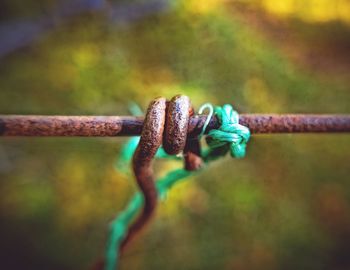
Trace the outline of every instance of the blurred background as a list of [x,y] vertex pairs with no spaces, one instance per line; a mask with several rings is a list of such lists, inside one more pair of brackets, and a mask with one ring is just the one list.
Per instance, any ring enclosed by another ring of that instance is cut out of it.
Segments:
[[[232,103],[240,113],[350,113],[350,0],[269,0],[241,1],[209,0],[205,1],[187,0],[110,1],[106,0],[2,0],[0,4],[0,114],[25,114],[128,115],[128,103],[135,102],[145,109],[152,98],[162,96],[169,98],[178,93],[188,95],[196,108],[207,101],[216,104]],[[152,224],[129,248],[122,260],[120,269],[340,269],[350,269],[350,135],[310,135],[259,135],[252,137],[245,160],[233,160],[229,157],[217,161],[195,176],[173,188],[166,201],[161,204]],[[136,189],[133,177],[115,163],[126,138],[0,138],[0,269],[89,269],[97,259],[103,255],[109,222],[125,205]],[[160,176],[183,164],[169,161],[156,163],[156,173]]]

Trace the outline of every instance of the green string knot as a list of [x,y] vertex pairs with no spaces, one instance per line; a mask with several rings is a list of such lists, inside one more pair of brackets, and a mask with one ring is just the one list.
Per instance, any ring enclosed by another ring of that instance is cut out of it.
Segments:
[[215,108],[215,113],[220,123],[220,128],[209,131],[207,138],[207,142],[210,148],[222,148],[221,154],[223,155],[230,151],[231,156],[237,158],[241,158],[245,156],[247,143],[250,137],[250,132],[248,128],[240,124],[239,123],[239,114],[235,111],[231,105],[225,104],[224,106]]

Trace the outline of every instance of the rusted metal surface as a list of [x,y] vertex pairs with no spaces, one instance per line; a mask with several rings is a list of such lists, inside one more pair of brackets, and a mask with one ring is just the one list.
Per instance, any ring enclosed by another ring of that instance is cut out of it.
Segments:
[[185,168],[192,170],[198,169],[200,165],[198,159],[200,159],[199,143],[198,139],[191,141],[187,139],[187,131],[189,124],[189,119],[193,112],[189,98],[186,96],[178,95],[168,102],[163,98],[157,98],[150,103],[142,129],[140,141],[133,157],[133,170],[138,184],[143,194],[145,204],[141,213],[130,227],[127,235],[122,244],[122,251],[130,242],[145,226],[152,216],[155,210],[157,202],[157,192],[154,181],[155,181],[152,166],[152,161],[158,149],[162,143],[166,151],[171,154],[177,154],[183,151],[186,145],[185,160]]
[[99,136],[113,136],[140,135],[143,123],[143,117],[115,116],[34,116],[20,116],[15,115],[11,116],[0,116],[0,135],[5,136]]
[[144,197],[144,207],[141,213],[130,227],[127,235],[122,245],[122,251],[130,241],[136,236],[150,219],[153,214],[157,204],[157,191],[155,185],[155,180],[152,165],[152,161],[158,149],[162,144],[166,115],[166,98],[157,98],[151,102],[148,108],[141,135],[140,141],[136,150],[133,156],[133,169],[138,185],[142,192]]
[[191,104],[189,97],[182,95],[176,95],[168,102],[167,106],[167,110],[166,121],[163,140],[163,147],[166,152],[171,155],[180,154],[178,153],[183,152],[184,160],[184,166],[186,170],[196,170],[200,168],[202,161],[200,154],[200,149],[199,142],[197,137],[192,137],[188,136],[188,131],[189,121],[190,117],[194,115],[194,110]]
[[183,150],[185,146],[189,121],[191,104],[189,98],[183,95],[177,95],[171,99],[167,106],[166,125],[163,142],[163,147],[166,152],[171,155],[177,154]]
[[202,162],[200,143],[198,138],[197,137],[193,138],[188,137],[186,143],[184,150],[184,155],[183,153],[185,163],[184,166],[186,170],[190,171],[194,171],[200,169],[202,165],[203,161]]
[[[94,136],[99,137],[112,136],[127,136],[140,135],[142,129],[144,117],[116,116],[42,116],[0,115],[0,136]],[[272,114],[240,114],[240,124],[247,126],[253,133],[294,133],[329,132],[350,132],[350,115],[322,115],[286,114],[282,115]],[[189,119],[188,135],[194,136],[200,133],[207,116],[194,116]],[[218,128],[219,124],[216,117],[212,117],[206,132],[214,128]]]
[[251,114],[249,115],[242,115],[240,118],[240,123],[248,127],[254,133],[292,133],[315,132],[350,132],[350,115],[257,115]]
[[[240,114],[239,123],[249,128],[252,133],[311,133],[334,132],[350,132],[350,115],[327,115],[297,114]],[[197,116],[190,119],[190,123],[188,132],[195,135],[200,133],[206,118],[206,117]],[[213,117],[210,122],[206,131],[207,132],[212,129],[218,128],[219,124],[217,118]]]
[[[187,133],[187,137],[185,146],[183,151],[184,161],[184,166],[186,170],[190,171],[194,171],[200,169],[202,165],[203,161],[201,155],[200,138],[197,136],[192,135]],[[189,116],[190,117],[194,116],[194,111],[193,107],[190,107]],[[189,122],[188,120],[188,124],[189,126]]]

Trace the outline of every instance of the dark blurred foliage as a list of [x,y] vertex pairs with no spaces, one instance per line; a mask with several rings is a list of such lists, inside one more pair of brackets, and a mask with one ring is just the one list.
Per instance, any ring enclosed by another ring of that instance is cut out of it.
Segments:
[[[73,1],[19,1],[9,0],[0,2],[0,114],[69,114],[128,115],[128,105],[132,100],[144,108],[153,97],[163,95],[169,98],[178,93],[189,95],[196,107],[205,102],[216,104],[231,103],[241,112],[290,113],[350,113],[350,2],[345,0],[272,1],[129,1],[77,0]],[[191,179],[173,189],[166,202],[161,204],[151,226],[128,250],[122,260],[120,269],[350,269],[350,212],[349,153],[350,141],[348,135],[316,135],[259,135],[252,138],[246,159],[240,160],[224,159],[216,162]],[[0,269],[86,269],[103,254],[108,223],[125,204],[136,188],[132,177],[115,169],[115,161],[126,138],[1,138],[0,143]],[[181,164],[160,162],[156,166],[157,175],[161,175]]]

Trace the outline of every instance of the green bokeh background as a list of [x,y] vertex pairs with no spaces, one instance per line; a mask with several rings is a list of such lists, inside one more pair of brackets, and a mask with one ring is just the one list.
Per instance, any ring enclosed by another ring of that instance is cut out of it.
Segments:
[[[129,115],[128,105],[132,100],[145,109],[150,100],[157,96],[171,97],[179,93],[188,95],[196,108],[207,101],[216,104],[232,103],[238,111],[248,113],[350,113],[350,24],[343,16],[317,20],[311,8],[303,5],[303,1],[293,1],[301,8],[285,13],[272,12],[264,3],[269,1],[198,1],[168,1],[165,9],[132,19],[111,22],[105,12],[88,12],[61,22],[30,44],[0,59],[0,114]],[[215,162],[197,175],[173,188],[165,202],[160,205],[152,224],[130,247],[121,261],[121,269],[350,269],[350,184],[349,179],[350,135],[310,135],[257,135],[252,137],[246,158],[242,160],[233,160],[229,157]],[[103,255],[109,221],[123,208],[136,189],[133,177],[122,172],[115,162],[127,138],[0,138],[0,269],[89,269],[97,259]],[[23,18],[37,18],[55,8],[55,1],[3,1],[0,23]],[[182,164],[171,162],[156,162],[156,175],[162,175]],[[337,4],[340,10],[349,7],[348,1],[329,1],[319,2],[325,11]],[[121,7],[131,4],[126,1],[112,1],[111,5]],[[130,1],[134,6],[143,5],[146,1]]]

